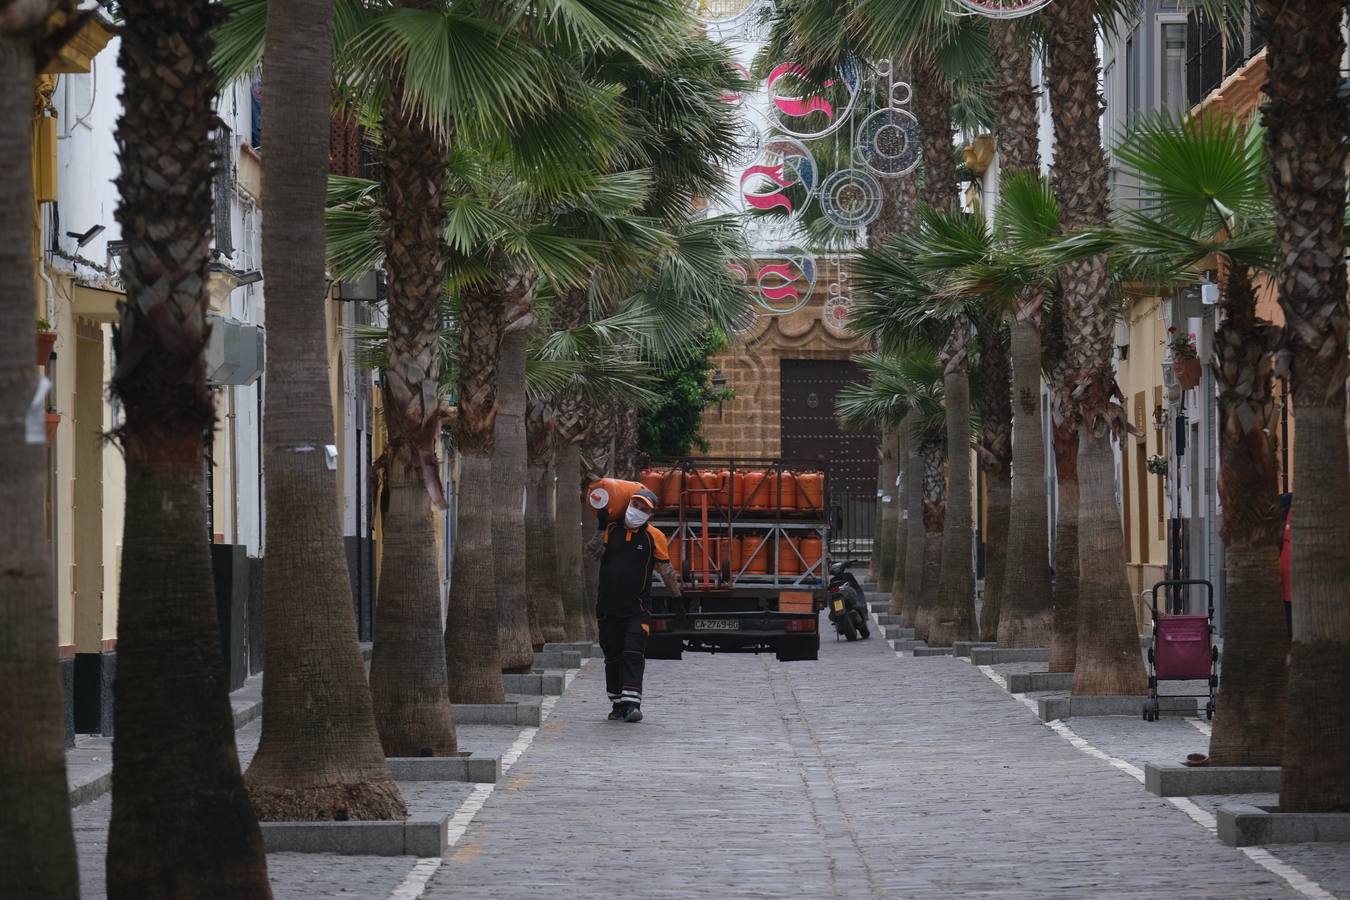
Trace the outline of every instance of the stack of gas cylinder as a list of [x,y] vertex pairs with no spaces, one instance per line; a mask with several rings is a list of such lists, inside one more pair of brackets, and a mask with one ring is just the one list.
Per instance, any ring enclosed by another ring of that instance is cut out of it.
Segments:
[[[686,556],[693,572],[718,572],[727,561],[733,576],[801,575],[821,560],[824,544],[819,534],[809,532],[799,538],[769,527],[772,519],[815,518],[824,516],[824,475],[819,472],[793,472],[785,470],[702,471],[673,468],[667,470],[647,469],[640,474],[640,483],[659,498],[662,510],[668,515],[683,508],[686,522],[699,519],[706,496],[710,524],[719,536],[671,540],[672,562],[679,568]],[[737,523],[733,534],[728,538],[725,527],[728,517]],[[763,531],[755,528],[755,519],[765,519]]]
[[806,512],[820,514],[824,511],[824,475],[818,472],[762,471],[688,471],[678,468],[666,470],[645,469],[640,476],[641,483],[660,499],[661,506],[667,510],[679,508],[682,504],[691,510],[701,508],[703,496],[707,495],[709,510],[725,511],[730,504],[731,512]]

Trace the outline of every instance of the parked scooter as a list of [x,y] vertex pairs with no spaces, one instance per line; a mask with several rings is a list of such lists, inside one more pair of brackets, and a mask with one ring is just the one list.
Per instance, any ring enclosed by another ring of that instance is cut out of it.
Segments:
[[848,570],[850,562],[839,562],[831,566],[831,578],[829,584],[829,619],[839,634],[849,641],[869,638],[868,615],[863,593],[854,576]]

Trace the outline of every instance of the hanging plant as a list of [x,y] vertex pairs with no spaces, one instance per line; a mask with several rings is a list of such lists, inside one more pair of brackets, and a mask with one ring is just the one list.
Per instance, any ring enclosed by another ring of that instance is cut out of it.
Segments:
[[1153,454],[1148,457],[1146,463],[1147,471],[1152,474],[1160,476],[1167,476],[1169,465],[1167,458],[1160,454]]

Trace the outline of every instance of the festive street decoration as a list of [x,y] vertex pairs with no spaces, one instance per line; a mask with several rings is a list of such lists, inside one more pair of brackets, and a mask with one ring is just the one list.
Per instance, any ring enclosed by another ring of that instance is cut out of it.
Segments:
[[956,0],[967,13],[997,19],[1013,19],[1033,14],[1048,5],[1051,0]]
[[848,327],[851,310],[851,292],[847,284],[849,275],[841,255],[835,261],[836,280],[827,286],[827,294],[822,310],[822,323],[828,332],[837,337],[844,338],[854,337]]
[[[738,91],[726,91],[720,98],[722,102],[729,105],[738,106],[743,103],[745,96],[744,92]],[[746,66],[740,62],[734,61],[730,64],[734,74],[738,76],[743,80],[747,82],[753,82],[754,80]]]
[[739,178],[739,187],[742,198],[747,207],[763,211],[782,209],[789,220],[797,218],[809,203],[817,186],[818,172],[814,158],[808,149],[799,141],[784,137],[774,137],[765,141],[755,163],[744,170]]
[[820,188],[820,201],[823,213],[831,222],[843,229],[856,229],[863,228],[878,216],[882,203],[882,189],[876,179],[868,172],[858,168],[847,168],[836,171],[826,178]]
[[785,315],[799,310],[809,301],[816,277],[816,262],[809,253],[793,248],[766,259],[756,275],[757,301],[764,311],[774,315]]
[[693,0],[690,11],[705,27],[710,37],[723,41],[731,39],[762,40],[773,8],[773,0]]
[[856,105],[860,86],[857,72],[852,65],[844,65],[839,68],[837,77],[820,84],[813,84],[807,69],[796,62],[786,62],[774,67],[766,82],[777,127],[785,134],[807,140],[813,140],[827,136],[844,125]]

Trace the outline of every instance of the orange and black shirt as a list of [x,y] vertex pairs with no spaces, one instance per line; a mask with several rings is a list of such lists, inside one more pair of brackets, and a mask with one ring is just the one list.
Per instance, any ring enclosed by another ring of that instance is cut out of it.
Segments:
[[656,563],[670,561],[666,536],[654,526],[649,524],[637,530],[629,530],[621,522],[609,523],[604,534],[605,549],[601,560],[597,606],[597,613],[602,616],[630,616],[648,613],[653,569]]

